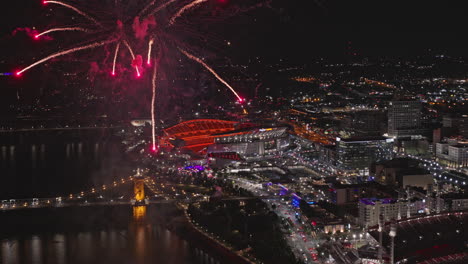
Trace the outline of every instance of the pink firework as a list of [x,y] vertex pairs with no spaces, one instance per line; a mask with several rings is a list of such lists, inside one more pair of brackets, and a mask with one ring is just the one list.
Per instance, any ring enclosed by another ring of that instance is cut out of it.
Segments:
[[[106,1],[105,3],[111,2],[116,6],[106,7],[106,12],[96,12],[102,6],[96,5],[96,1],[73,1],[73,5],[65,1],[42,0],[43,5],[47,5],[52,12],[58,12],[65,9],[79,15],[70,24],[59,27],[55,27],[36,32],[31,36],[35,39],[56,34],[68,34],[69,39],[79,39],[76,45],[58,50],[43,58],[33,62],[14,73],[18,77],[35,67],[59,57],[79,52],[84,53],[88,51],[103,48],[109,53],[111,64],[98,67],[105,70],[113,77],[121,75],[129,69],[133,70],[136,78],[143,80],[151,79],[152,93],[151,102],[152,136],[152,150],[157,151],[156,132],[156,109],[158,72],[162,70],[158,62],[161,57],[173,57],[172,54],[164,54],[169,50],[179,52],[189,59],[198,63],[209,72],[233,94],[241,104],[245,101],[231,85],[224,79],[206,62],[188,51],[193,49],[193,45],[186,43],[178,35],[183,34],[198,37],[196,29],[186,27],[182,22],[181,17],[190,15],[203,7],[209,0],[195,0],[183,3],[176,0],[148,0],[145,6],[135,7],[123,1]],[[146,72],[153,72],[152,76],[145,78]],[[225,1],[219,0],[219,3],[225,4]],[[127,8],[127,4],[133,8]],[[123,9],[124,15],[120,14]]]

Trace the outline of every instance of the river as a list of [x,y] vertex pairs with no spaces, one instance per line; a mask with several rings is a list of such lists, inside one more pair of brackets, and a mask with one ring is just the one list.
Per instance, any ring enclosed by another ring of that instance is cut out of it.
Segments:
[[[130,206],[115,206],[33,209],[0,212],[0,263],[5,264],[28,263],[35,264],[124,263],[204,264],[220,263],[191,242],[185,240],[166,228],[166,223],[172,219],[172,205],[149,206],[143,213]],[[128,177],[136,165],[126,159],[118,137],[113,136],[113,131],[96,130],[94,131],[69,131],[5,133],[0,134],[0,199],[36,198],[61,196],[109,183],[122,177]]]

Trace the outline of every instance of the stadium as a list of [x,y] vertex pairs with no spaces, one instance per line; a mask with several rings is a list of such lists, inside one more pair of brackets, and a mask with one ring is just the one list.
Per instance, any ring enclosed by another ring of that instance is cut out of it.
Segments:
[[[277,151],[289,145],[288,128],[284,127],[258,127],[256,124],[212,119],[200,119],[186,121],[165,129],[164,134],[160,139],[160,147],[164,149],[169,149],[178,148],[192,151],[199,154],[209,154],[210,157],[233,157],[237,160],[241,158],[238,155],[246,156],[263,155],[267,153]],[[223,153],[229,154],[237,153],[237,155],[223,155]]]

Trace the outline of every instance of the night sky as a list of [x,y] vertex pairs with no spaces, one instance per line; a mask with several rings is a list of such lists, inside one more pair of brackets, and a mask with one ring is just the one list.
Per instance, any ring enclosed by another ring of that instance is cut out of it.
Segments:
[[[405,55],[425,52],[429,49],[468,56],[468,36],[466,28],[468,23],[463,1],[422,1],[418,0],[404,1],[377,1],[297,0],[272,0],[271,8],[265,6],[241,15],[231,17],[226,20],[215,23],[210,27],[220,35],[225,35],[233,44],[227,52],[232,52],[235,57],[242,54],[246,57],[260,55],[274,59],[281,58],[296,61],[306,60],[318,56],[343,56],[350,45],[358,53],[364,55]],[[30,27],[47,20],[43,16],[40,5],[40,0],[16,0],[3,2],[0,20],[1,25],[0,32],[5,44],[5,35],[10,35],[16,27]],[[242,3],[247,0],[224,0],[228,2],[225,8],[238,2]],[[15,52],[3,50],[2,56],[16,55]]]
[[[335,56],[339,57],[345,54],[350,42],[353,49],[363,55],[391,55],[402,56],[423,53],[429,49],[455,54],[468,55],[468,34],[466,34],[468,22],[463,1],[422,1],[418,0],[404,1],[390,1],[386,0],[376,1],[341,1],[333,0],[327,1],[299,0],[289,1],[275,1],[274,6],[278,8],[277,18],[269,21],[275,21],[277,29],[267,33],[271,49],[279,51],[286,57],[330,56]],[[268,28],[268,20],[258,28]]]
[[[436,3],[418,0],[404,1],[389,1],[285,0],[274,0],[255,9],[237,14],[230,14],[236,7],[269,2],[253,0],[209,0],[210,2],[187,15],[187,21],[192,21],[192,29],[202,29],[213,34],[221,43],[213,44],[214,48],[202,46],[198,54],[205,56],[210,63],[232,62],[241,64],[248,63],[249,59],[260,57],[262,62],[271,63],[303,64],[314,62],[318,57],[345,60],[350,52],[363,56],[393,56],[402,57],[426,54],[444,53],[450,55],[468,56],[468,35],[465,30],[468,24],[465,8],[462,1],[440,1]],[[15,29],[37,26],[40,30],[55,25],[66,25],[69,18],[62,12],[51,13],[44,9],[40,0],[17,0],[3,2],[0,18],[0,43],[2,50],[0,57],[0,72],[11,72],[57,50],[57,44],[66,49],[65,39],[59,37],[55,40],[38,45],[24,33],[12,34]],[[17,99],[17,89],[23,89],[23,95],[30,95],[30,102],[34,101],[38,94],[52,86],[49,90],[60,90],[60,81],[56,70],[61,67],[54,62],[51,67],[38,67],[28,73],[27,77],[20,81],[10,77],[0,76],[0,85],[3,89],[0,93],[0,103],[4,105]],[[86,3],[101,3],[114,0],[87,0]],[[212,21],[210,15],[211,8],[222,12],[213,12],[216,18]],[[30,90],[37,94],[25,94]],[[226,46],[222,41],[231,42]],[[196,17],[202,13],[204,18]],[[33,90],[25,87],[34,86]]]

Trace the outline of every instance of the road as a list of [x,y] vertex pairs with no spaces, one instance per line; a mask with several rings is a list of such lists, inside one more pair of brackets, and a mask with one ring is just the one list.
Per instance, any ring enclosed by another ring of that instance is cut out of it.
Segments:
[[410,155],[400,154],[397,156],[402,157],[409,158],[417,160],[421,162],[422,164],[422,168],[427,169],[434,177],[438,182],[445,182],[456,185],[461,186],[465,186],[467,183],[467,181],[455,179],[452,179],[449,177],[442,175],[444,172],[455,171],[460,173],[464,173],[464,171],[459,169],[451,168],[445,166],[433,160],[426,159],[421,157]]
[[[290,219],[287,221],[293,225],[288,229],[290,230],[283,229],[283,232],[287,241],[297,258],[300,259],[306,263],[318,263],[316,247],[324,241],[317,238],[316,234],[313,232],[310,233],[304,232],[304,217],[301,217],[300,220],[296,219],[296,214],[297,210],[290,203],[290,199],[286,197],[281,199],[263,199],[269,205],[270,209],[276,213],[281,219]],[[265,196],[282,197],[269,192],[262,188],[262,186],[245,179],[237,177],[230,177],[229,179],[234,181],[239,186],[254,193],[255,196]]]

